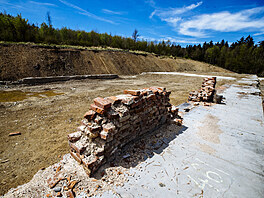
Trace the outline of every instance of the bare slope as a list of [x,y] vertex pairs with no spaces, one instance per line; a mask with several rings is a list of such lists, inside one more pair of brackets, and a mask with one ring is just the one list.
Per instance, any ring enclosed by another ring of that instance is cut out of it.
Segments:
[[157,71],[178,71],[219,72],[228,72],[224,69],[196,61],[178,58],[176,59],[159,57],[151,54],[138,54],[121,51],[109,51],[91,50],[68,48],[61,48],[55,47],[20,44],[0,44],[0,80],[17,80],[26,77],[38,77],[65,75],[105,74],[133,75],[144,72]]

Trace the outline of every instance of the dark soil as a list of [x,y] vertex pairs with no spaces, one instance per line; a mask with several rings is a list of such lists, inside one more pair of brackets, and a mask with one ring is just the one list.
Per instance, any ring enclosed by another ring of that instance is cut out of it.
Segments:
[[14,81],[22,78],[29,77],[63,76],[70,75],[102,74],[108,74],[131,75],[138,74],[143,72],[158,71],[176,71],[217,72],[228,72],[224,69],[196,61],[179,58],[176,59],[160,57],[150,54],[139,54],[122,51],[91,50],[68,48],[61,48],[49,46],[40,46],[29,44],[2,44],[0,46],[0,81]]

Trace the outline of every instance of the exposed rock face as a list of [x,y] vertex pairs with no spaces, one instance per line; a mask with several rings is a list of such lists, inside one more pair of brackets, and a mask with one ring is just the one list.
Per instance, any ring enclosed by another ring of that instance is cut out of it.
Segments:
[[213,78],[204,78],[201,89],[198,91],[194,91],[190,92],[188,100],[190,101],[199,102],[213,102],[214,95],[215,93],[216,77],[211,77]]
[[148,132],[153,131],[158,128],[163,124],[170,121],[178,116],[178,109],[173,106],[169,103],[169,96],[171,92],[165,90],[167,88],[157,87],[151,87],[139,90],[125,90],[123,95],[113,96],[105,98],[98,97],[94,99],[94,104],[91,104],[90,110],[84,115],[81,126],[78,127],[78,131],[68,135],[69,144],[71,148],[71,154],[74,159],[83,164],[88,174],[95,172],[100,166],[112,158],[118,150],[131,141],[136,139]]

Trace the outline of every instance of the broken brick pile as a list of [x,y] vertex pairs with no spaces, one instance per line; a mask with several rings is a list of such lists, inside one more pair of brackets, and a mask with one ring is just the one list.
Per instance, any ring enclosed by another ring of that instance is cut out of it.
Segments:
[[209,78],[204,78],[201,89],[198,91],[193,91],[189,93],[189,97],[188,99],[189,101],[200,102],[213,102],[214,95],[215,93],[216,77],[213,77]]
[[70,153],[74,159],[83,164],[89,175],[94,172],[103,164],[113,158],[117,150],[121,149],[125,145],[131,141],[136,139],[148,132],[152,132],[158,128],[163,124],[172,120],[178,117],[178,109],[170,104],[169,94],[172,92],[166,91],[166,88],[156,87],[152,87],[139,90],[125,90],[123,95],[113,96],[105,98],[98,97],[94,99],[94,104],[91,104],[90,109],[84,116],[81,126],[79,126],[77,131],[68,135],[69,144],[71,149]]

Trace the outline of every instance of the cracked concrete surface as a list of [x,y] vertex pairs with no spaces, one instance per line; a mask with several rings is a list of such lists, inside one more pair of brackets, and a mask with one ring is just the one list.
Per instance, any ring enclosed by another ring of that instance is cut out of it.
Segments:
[[[241,85],[232,85],[222,93],[226,99],[226,104],[219,104],[209,107],[200,106],[193,109],[184,116],[184,125],[187,129],[176,138],[170,142],[168,147],[163,150],[161,154],[157,154],[143,162],[139,166],[130,169],[131,174],[124,186],[116,188],[115,192],[109,191],[97,197],[182,197],[263,197],[264,191],[264,129],[262,103],[261,96],[253,94],[260,91],[256,86],[257,76],[251,76],[238,82]],[[239,97],[240,92],[245,93],[246,97]]]

